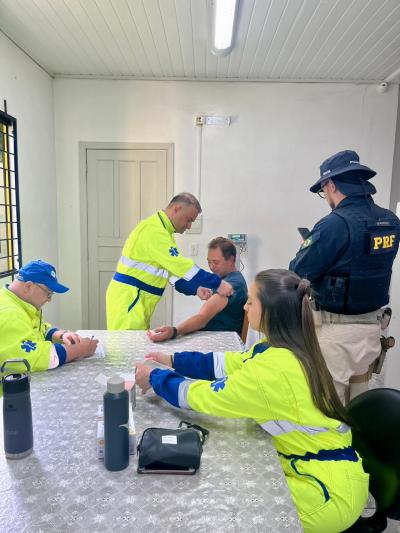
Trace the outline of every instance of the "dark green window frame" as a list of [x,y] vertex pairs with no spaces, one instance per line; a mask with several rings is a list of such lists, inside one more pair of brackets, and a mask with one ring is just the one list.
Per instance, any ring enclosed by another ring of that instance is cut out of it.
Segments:
[[18,177],[17,136],[17,122],[15,118],[0,110],[0,278],[10,276],[14,276],[22,265],[19,192]]

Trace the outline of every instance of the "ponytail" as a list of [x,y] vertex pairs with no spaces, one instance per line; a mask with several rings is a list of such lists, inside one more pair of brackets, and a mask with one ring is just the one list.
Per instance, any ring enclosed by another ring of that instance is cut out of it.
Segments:
[[278,269],[270,269],[257,274],[255,281],[258,288],[258,294],[262,307],[261,329],[267,336],[271,346],[286,348],[293,352],[301,363],[310,388],[312,398],[316,407],[328,417],[342,421],[350,425],[345,409],[338,396],[318,342],[310,302],[311,289],[310,282],[306,279],[301,279],[294,272]]

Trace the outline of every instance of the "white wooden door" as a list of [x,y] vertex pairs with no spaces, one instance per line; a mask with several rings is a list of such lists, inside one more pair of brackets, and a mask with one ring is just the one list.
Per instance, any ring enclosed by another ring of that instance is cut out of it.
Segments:
[[[86,162],[87,166],[87,194],[88,278],[88,329],[106,329],[105,302],[106,289],[113,275],[125,241],[132,230],[140,220],[150,215],[167,204],[167,150],[148,149],[88,149]],[[152,326],[171,322],[171,290],[167,289],[157,307],[152,322]]]

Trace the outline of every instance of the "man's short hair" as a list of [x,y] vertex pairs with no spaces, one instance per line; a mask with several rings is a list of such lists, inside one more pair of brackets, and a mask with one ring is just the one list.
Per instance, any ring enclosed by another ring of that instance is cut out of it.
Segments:
[[192,194],[187,192],[182,192],[173,197],[167,207],[171,207],[173,204],[177,204],[177,203],[186,205],[187,206],[193,206],[199,213],[203,212],[200,204],[196,197]]
[[231,240],[221,236],[212,239],[208,245],[208,249],[214,249],[219,248],[221,251],[225,260],[227,260],[232,257],[236,260],[236,247]]

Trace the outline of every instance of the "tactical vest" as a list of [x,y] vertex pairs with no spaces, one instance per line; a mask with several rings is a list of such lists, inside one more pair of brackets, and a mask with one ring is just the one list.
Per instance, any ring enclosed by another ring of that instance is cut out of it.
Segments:
[[391,211],[375,205],[371,199],[364,204],[348,205],[335,209],[331,214],[341,217],[346,223],[349,233],[349,243],[346,251],[320,280],[313,283],[316,301],[323,308],[331,312],[346,314],[363,314],[380,308],[389,302],[389,289],[392,271],[392,265],[399,247],[400,227],[400,221]]

